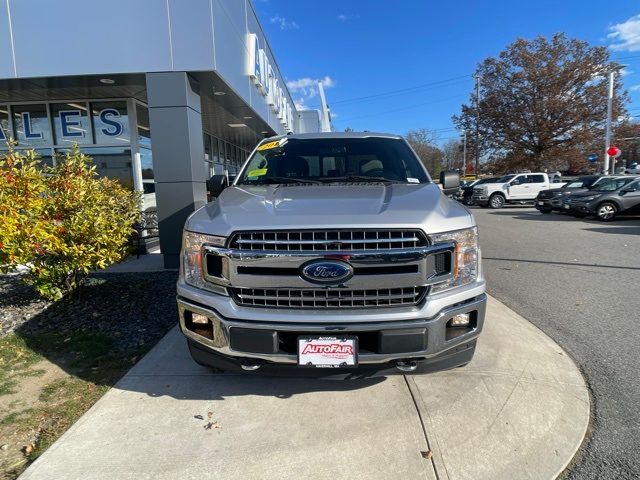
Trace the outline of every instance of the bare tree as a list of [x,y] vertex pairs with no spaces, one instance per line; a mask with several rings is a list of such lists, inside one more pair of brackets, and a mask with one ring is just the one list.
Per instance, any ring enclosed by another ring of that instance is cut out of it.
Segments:
[[[545,168],[556,169],[584,158],[595,143],[603,144],[603,129],[606,116],[608,72],[621,66],[610,61],[606,47],[591,47],[586,42],[568,38],[563,34],[556,34],[550,39],[539,37],[532,40],[518,39],[496,57],[487,58],[479,66],[476,72],[480,77],[481,88],[479,110],[480,151],[485,160],[499,160],[502,165],[523,166],[538,170]],[[468,105],[463,105],[461,115],[452,118],[460,130],[475,132],[476,122],[475,90]],[[624,113],[624,105],[629,99],[618,77],[615,84],[614,118]],[[469,149],[472,153],[476,147],[472,134]]]
[[443,153],[437,146],[438,138],[434,131],[424,128],[409,131],[405,136],[406,139],[418,156],[429,172],[432,177],[438,176],[443,167]]
[[[463,169],[463,144],[461,140],[451,139],[444,144],[443,149],[443,167],[446,169]],[[470,157],[466,157],[469,164],[470,164]]]

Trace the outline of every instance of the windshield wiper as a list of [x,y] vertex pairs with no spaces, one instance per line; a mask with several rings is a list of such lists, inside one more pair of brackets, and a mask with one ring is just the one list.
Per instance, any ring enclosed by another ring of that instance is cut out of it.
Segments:
[[385,183],[403,183],[398,180],[394,180],[381,177],[370,176],[362,175],[348,175],[350,176],[331,177],[323,178],[322,181],[325,182],[362,182]]

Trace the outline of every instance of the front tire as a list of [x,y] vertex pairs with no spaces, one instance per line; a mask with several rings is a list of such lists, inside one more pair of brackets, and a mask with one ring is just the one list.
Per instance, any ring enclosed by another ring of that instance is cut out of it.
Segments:
[[472,206],[474,203],[473,198],[470,196],[465,196],[463,199],[463,204],[466,206]]
[[552,213],[552,210],[550,209],[539,209],[540,212],[544,214],[548,214]]
[[503,207],[505,203],[505,197],[500,194],[495,194],[490,197],[489,204],[489,206],[493,209],[498,209],[503,208]]
[[618,212],[618,208],[614,203],[610,202],[604,202],[598,206],[596,210],[596,218],[599,220],[604,222],[613,220]]

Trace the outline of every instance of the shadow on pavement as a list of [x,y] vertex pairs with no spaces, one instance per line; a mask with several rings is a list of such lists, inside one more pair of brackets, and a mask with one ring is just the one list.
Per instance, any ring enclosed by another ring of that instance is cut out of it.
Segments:
[[270,397],[281,399],[287,399],[297,395],[318,392],[348,392],[368,388],[383,382],[387,379],[383,377],[343,381],[306,378],[294,378],[223,374],[215,374],[207,372],[199,376],[156,377],[140,377],[133,375],[126,377],[116,385],[118,389],[143,393],[154,398],[166,396],[180,400],[224,400],[228,398],[249,396]]

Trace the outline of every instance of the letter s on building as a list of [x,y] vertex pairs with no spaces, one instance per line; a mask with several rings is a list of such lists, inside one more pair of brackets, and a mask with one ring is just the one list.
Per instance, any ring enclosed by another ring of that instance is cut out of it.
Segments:
[[120,113],[116,109],[112,108],[107,108],[100,111],[99,116],[100,120],[105,124],[112,128],[102,128],[102,133],[106,135],[115,137],[120,136],[123,132],[123,127],[121,123],[113,119],[113,117],[118,118],[120,117]]

